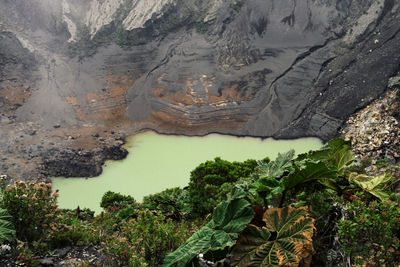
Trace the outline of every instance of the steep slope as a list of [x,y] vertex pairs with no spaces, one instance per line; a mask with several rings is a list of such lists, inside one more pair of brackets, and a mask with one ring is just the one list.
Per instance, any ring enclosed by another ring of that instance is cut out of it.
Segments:
[[400,9],[398,0],[267,0],[218,0],[206,1],[184,0],[92,0],[88,1],[68,0],[32,0],[16,1],[0,0],[0,85],[1,135],[0,147],[8,154],[6,161],[17,156],[22,158],[8,173],[21,175],[19,169],[28,169],[26,155],[19,150],[31,149],[29,164],[34,170],[44,157],[49,160],[48,151],[53,151],[50,158],[62,158],[62,151],[67,148],[90,150],[105,146],[120,146],[121,133],[130,134],[143,129],[152,129],[166,133],[197,135],[218,132],[238,135],[271,136],[278,138],[291,138],[303,136],[317,136],[325,140],[335,136],[346,118],[384,93],[388,79],[399,70],[400,58]]

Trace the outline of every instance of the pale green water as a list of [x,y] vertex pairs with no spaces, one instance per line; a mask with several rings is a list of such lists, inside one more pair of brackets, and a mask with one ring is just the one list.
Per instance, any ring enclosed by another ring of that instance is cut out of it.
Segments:
[[165,189],[178,186],[183,187],[188,184],[191,170],[206,160],[211,160],[218,156],[228,161],[243,161],[250,158],[259,160],[267,156],[272,159],[276,157],[278,152],[284,152],[290,149],[295,149],[296,153],[301,153],[320,148],[322,144],[318,138],[305,138],[294,140],[279,140],[267,139],[263,141],[258,138],[247,137],[243,138],[214,134],[203,137],[192,137],[160,135],[153,132],[145,132],[129,137],[126,147],[130,152],[127,158],[121,161],[108,161],[101,176],[87,179],[81,178],[53,178],[53,190],[60,190],[59,204],[60,208],[76,208],[79,204],[80,208],[87,207],[98,212],[102,211],[99,204],[104,193],[109,190],[132,196],[138,201],[142,200],[143,196],[161,191]]

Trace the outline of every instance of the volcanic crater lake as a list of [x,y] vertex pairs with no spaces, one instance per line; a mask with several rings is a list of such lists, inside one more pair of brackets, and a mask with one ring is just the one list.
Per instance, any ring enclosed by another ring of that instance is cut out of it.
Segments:
[[297,154],[320,148],[323,143],[317,138],[303,138],[292,140],[275,140],[271,138],[265,139],[249,137],[237,137],[225,135],[213,134],[202,137],[194,137],[162,135],[149,131],[134,135],[128,138],[125,147],[130,152],[126,159],[119,161],[107,161],[100,176],[92,178],[53,178],[53,190],[59,190],[60,195],[58,201],[60,208],[76,208],[79,204],[79,208],[90,208],[98,213],[102,211],[100,204],[102,195],[109,190],[132,196],[138,201],[142,201],[144,196],[156,193],[168,188],[177,187],[184,187],[188,185],[190,178],[190,172],[201,163],[218,157],[230,161],[243,161],[249,159],[261,160],[267,156],[274,160],[279,152],[285,152],[290,149],[294,149]]

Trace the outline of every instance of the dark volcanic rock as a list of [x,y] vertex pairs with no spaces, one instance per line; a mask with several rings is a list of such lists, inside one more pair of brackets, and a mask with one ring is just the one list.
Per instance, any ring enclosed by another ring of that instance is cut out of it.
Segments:
[[[103,252],[103,247],[98,246],[87,245],[89,246],[76,246],[72,247],[68,246],[63,248],[57,249],[54,250],[52,255],[45,258],[39,258],[35,255],[40,267],[41,266],[54,266],[59,267],[64,266],[77,266],[86,264],[92,266],[110,266],[108,258]],[[17,257],[18,253],[15,252],[11,254],[1,255],[0,260],[0,265],[6,267],[25,266],[25,264],[18,261]]]
[[55,177],[61,176],[62,177],[91,177],[100,175],[102,172],[102,166],[106,160],[120,160],[125,158],[128,154],[127,150],[121,147],[122,143],[112,146],[106,146],[96,150],[86,151],[82,151],[81,149],[75,150],[63,150],[53,149],[46,152],[42,155],[43,159],[42,174]]

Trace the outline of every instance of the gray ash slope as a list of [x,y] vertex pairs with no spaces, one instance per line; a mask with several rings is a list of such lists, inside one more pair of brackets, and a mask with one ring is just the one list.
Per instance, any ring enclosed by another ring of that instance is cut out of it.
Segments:
[[[15,154],[23,165],[25,156],[18,156],[18,147],[28,147],[32,167],[43,162],[42,154],[55,147],[92,149],[88,144],[101,144],[97,141],[85,142],[94,133],[104,130],[104,140],[111,136],[110,129],[130,134],[142,129],[152,129],[165,133],[199,135],[215,132],[230,134],[283,138],[316,136],[326,140],[337,135],[340,127],[349,116],[383,94],[386,90],[388,79],[400,70],[400,0],[217,0],[205,1],[183,0],[109,0],[105,1],[49,0],[30,0],[16,1],[0,0],[0,145],[11,156]],[[40,145],[33,145],[35,137],[40,141]]]

